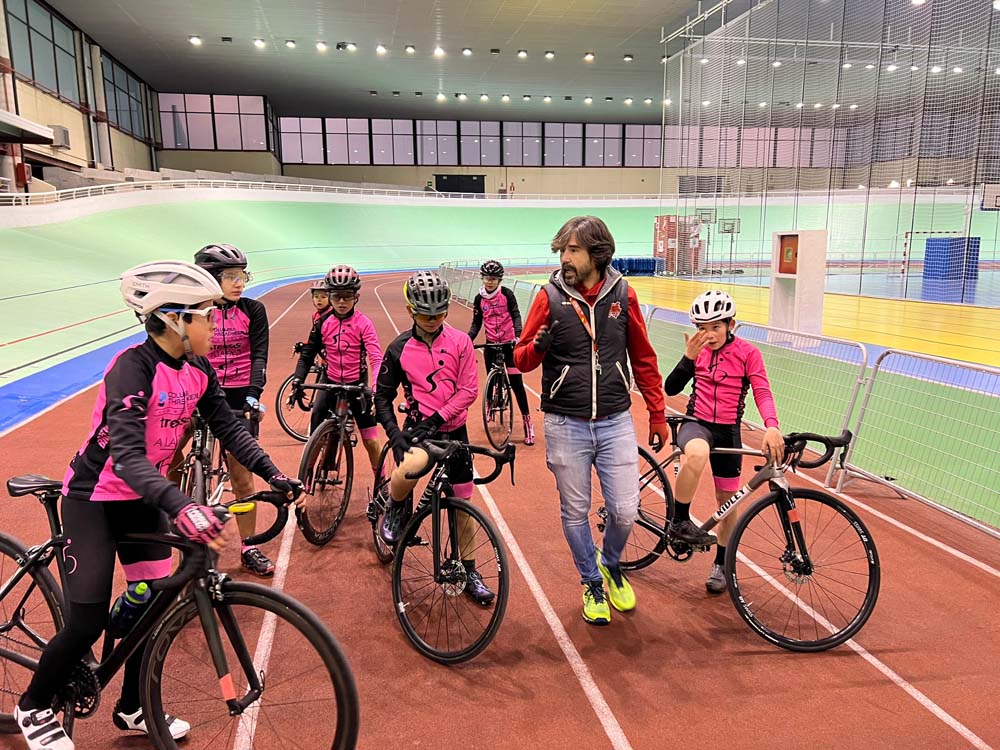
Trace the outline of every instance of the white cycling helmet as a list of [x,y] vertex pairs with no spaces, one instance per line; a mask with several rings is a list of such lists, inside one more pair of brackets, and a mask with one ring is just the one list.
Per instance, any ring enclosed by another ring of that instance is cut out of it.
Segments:
[[186,307],[194,307],[205,302],[219,300],[223,295],[219,282],[205,269],[184,261],[166,260],[142,264],[125,271],[121,276],[121,293],[126,304],[144,318],[165,305],[182,305]]
[[710,290],[696,297],[691,306],[688,316],[693,324],[706,323],[725,320],[735,317],[736,311],[735,303],[729,294],[719,290]]

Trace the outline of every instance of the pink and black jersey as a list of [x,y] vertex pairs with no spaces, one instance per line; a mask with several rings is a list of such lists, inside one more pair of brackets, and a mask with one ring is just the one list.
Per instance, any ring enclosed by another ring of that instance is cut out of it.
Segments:
[[259,398],[265,386],[269,339],[269,332],[266,308],[259,301],[243,297],[234,303],[230,302],[216,309],[213,313],[216,326],[212,341],[212,349],[208,357],[217,374],[221,388],[247,388],[247,394]]
[[119,352],[106,369],[92,416],[92,429],[83,446],[72,460],[64,478],[62,492],[65,497],[78,500],[111,501],[142,499],[173,515],[191,501],[164,477],[195,408],[229,452],[242,464],[267,480],[280,472],[233,414],[220,387],[214,369],[205,357],[196,357],[189,361],[173,359],[150,338],[143,343]]
[[478,370],[472,342],[467,334],[444,324],[430,346],[417,336],[413,329],[400,334],[387,348],[379,372],[375,394],[376,416],[385,429],[389,425],[398,425],[393,404],[401,384],[408,403],[416,405],[422,417],[426,418],[438,413],[444,420],[441,431],[450,432],[466,424],[469,407],[475,402],[478,391]]
[[746,395],[752,387],[755,402],[766,427],[779,426],[774,400],[761,353],[755,346],[733,335],[724,346],[717,350],[703,349],[695,361],[683,357],[663,383],[666,393],[671,396],[679,394],[690,380],[694,378],[694,386],[687,408],[687,415],[710,423],[730,425],[740,424],[744,412]]
[[369,383],[369,374],[378,372],[382,362],[381,347],[374,324],[369,317],[355,309],[344,318],[339,318],[332,310],[315,321],[308,340],[302,348],[295,374],[300,380],[304,379],[316,355],[325,351],[327,366],[326,376],[329,383]]
[[474,340],[485,325],[486,340],[490,343],[505,343],[520,337],[522,329],[522,323],[517,301],[513,291],[501,285],[491,294],[482,287],[474,299],[472,324],[468,332],[470,339]]

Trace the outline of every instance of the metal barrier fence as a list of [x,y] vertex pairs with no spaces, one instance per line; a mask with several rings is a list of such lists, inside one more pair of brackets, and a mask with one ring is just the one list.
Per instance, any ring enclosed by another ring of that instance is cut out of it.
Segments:
[[[758,347],[763,354],[783,430],[838,434],[853,423],[854,441],[829,466],[825,484],[841,491],[849,477],[860,477],[884,484],[904,496],[925,502],[1000,539],[1000,499],[1000,370],[897,350],[888,350],[870,367],[867,348],[861,343],[741,322],[738,334]],[[644,306],[649,334],[660,363],[661,373],[666,375],[684,353],[684,333],[692,330],[683,313],[653,306]],[[467,305],[479,287],[478,270],[458,268],[450,263],[441,270],[459,289]],[[509,279],[524,318],[541,285],[519,279]],[[748,398],[743,422],[759,429],[763,424],[752,398]],[[846,466],[837,478],[841,458]]]
[[[991,527],[1000,527],[1000,369],[960,362],[899,350],[887,350],[875,361],[854,427],[855,439],[847,454],[848,469],[839,476],[838,492],[851,477],[863,477],[889,487],[904,496],[932,504],[962,520],[975,519]],[[993,528],[979,527],[1000,539],[1000,533]]]

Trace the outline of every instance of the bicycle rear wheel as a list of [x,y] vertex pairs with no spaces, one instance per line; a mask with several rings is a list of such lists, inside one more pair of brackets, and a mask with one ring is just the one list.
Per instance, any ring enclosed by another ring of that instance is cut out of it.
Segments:
[[796,488],[791,490],[795,508],[787,509],[782,493],[772,492],[758,500],[738,520],[727,547],[725,568],[730,596],[741,617],[765,640],[792,651],[811,652],[827,650],[848,641],[866,623],[876,605],[880,584],[880,567],[876,547],[860,518],[839,499],[820,491]]
[[349,438],[341,439],[341,423],[336,419],[328,419],[319,427],[306,444],[299,468],[298,477],[304,486],[305,507],[295,508],[298,525],[307,541],[321,547],[332,539],[344,518],[349,504],[353,481],[353,446]]
[[[646,567],[656,560],[664,552],[666,527],[673,512],[673,497],[671,487],[662,468],[651,453],[640,445],[638,449],[639,503],[638,513],[631,533],[622,551],[620,564],[623,569],[631,571]],[[604,533],[609,517],[596,471],[592,471],[592,510],[590,516],[592,532],[596,535]]]
[[389,500],[389,486],[391,475],[396,467],[391,445],[387,442],[383,447],[378,466],[377,478],[374,482],[372,494],[367,511],[367,515],[372,527],[373,546],[378,560],[383,564],[387,564],[392,561],[394,554],[394,549],[382,541],[379,531],[386,509],[386,504]]
[[[275,404],[275,412],[282,429],[291,437],[301,442],[306,442],[309,436],[312,407],[316,391],[312,390],[305,391],[299,399],[291,399],[291,383],[295,374],[288,376],[282,384],[277,393]],[[320,373],[313,367],[306,377],[306,383],[312,383],[318,382]]]
[[514,407],[510,389],[505,373],[495,369],[491,369],[487,378],[482,401],[482,407],[484,428],[490,444],[497,450],[503,450],[509,441],[513,429]]
[[[153,717],[150,738],[158,750],[211,750],[238,746],[266,750],[293,747],[354,750],[359,726],[358,696],[350,667],[334,637],[310,610],[287,595],[256,584],[225,581],[221,601],[212,598],[212,609],[221,624],[220,633],[231,680],[224,680],[221,689],[193,597],[186,598],[169,611],[150,638],[144,656],[140,682],[146,715]],[[240,715],[231,717],[221,694],[228,691],[240,700],[249,693],[248,673],[258,678],[263,693]],[[191,731],[180,745],[171,737],[164,718],[166,713],[191,723]]]
[[[430,504],[417,513],[398,542],[393,568],[392,581],[395,610],[404,632],[416,649],[432,660],[445,664],[454,664],[472,659],[486,648],[496,635],[505,614],[509,592],[509,576],[506,556],[497,531],[483,512],[466,501],[454,498],[440,500],[441,550],[434,551],[432,542],[433,508]],[[472,599],[468,591],[469,572],[464,561],[473,561],[485,584],[495,595],[493,601],[485,606]],[[435,552],[441,575],[435,580]]]
[[[52,575],[46,567],[34,567],[0,601],[0,733],[14,733],[19,731],[13,717],[13,710],[36,670],[41,653],[48,642],[63,626],[62,594]],[[20,568],[27,550],[19,541],[8,535],[0,533],[0,587],[10,581]]]

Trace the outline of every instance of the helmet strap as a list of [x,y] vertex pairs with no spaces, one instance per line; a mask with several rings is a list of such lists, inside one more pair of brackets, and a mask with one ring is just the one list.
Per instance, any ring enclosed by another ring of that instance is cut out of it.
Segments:
[[152,314],[162,321],[166,326],[180,337],[184,352],[184,359],[190,359],[192,356],[192,351],[188,335],[181,315],[178,315],[177,319],[172,319],[167,315],[157,310]]

